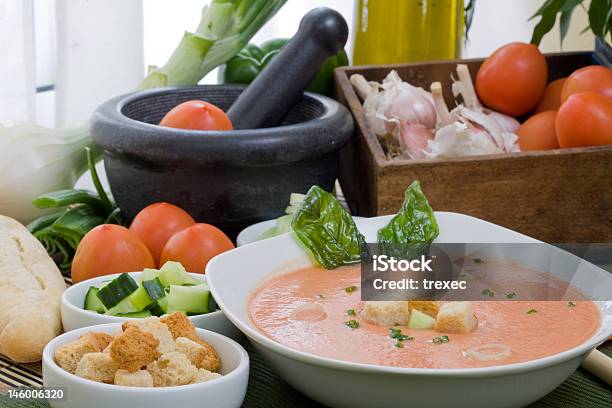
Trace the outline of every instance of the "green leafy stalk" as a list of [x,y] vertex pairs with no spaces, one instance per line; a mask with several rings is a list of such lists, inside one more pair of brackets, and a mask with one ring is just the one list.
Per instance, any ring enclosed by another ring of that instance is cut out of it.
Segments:
[[351,215],[338,201],[334,196],[317,186],[313,186],[306,195],[300,207],[293,217],[292,226],[299,240],[311,256],[315,259],[318,264],[328,269],[332,269],[340,266],[359,262],[361,258],[361,252],[365,244],[365,240],[363,236],[358,230]]
[[574,10],[579,6],[588,13],[589,25],[584,31],[591,29],[595,35],[604,38],[612,31],[612,0],[591,0],[588,10],[586,9],[584,0],[546,0],[536,12],[529,20],[539,17],[541,18],[535,27],[532,36],[531,43],[536,45],[540,44],[543,37],[554,27],[558,15],[560,16],[559,21],[560,38],[561,46],[567,35]]
[[378,238],[379,252],[403,258],[412,258],[426,252],[430,245],[439,233],[439,229],[434,212],[422,191],[418,181],[414,181],[406,190],[404,194],[405,198],[402,207],[395,217],[392,218],[388,225],[382,228],[378,232]]
[[92,179],[92,181],[97,192],[99,199],[103,205],[104,209],[107,213],[111,213],[115,207],[111,202],[106,192],[103,187],[96,169],[95,164],[96,161],[93,154],[92,150],[88,147],[85,148],[86,153],[88,166]]
[[83,203],[87,204],[94,208],[104,211],[106,207],[105,206],[98,195],[86,190],[81,190],[69,189],[67,190],[62,190],[46,193],[34,199],[33,204],[39,209],[67,207],[74,204]]
[[178,46],[164,66],[158,69],[154,69],[140,84],[139,89],[167,86],[179,86],[194,85],[210,71],[228,60],[239,52],[259,29],[283,6],[286,0],[214,0],[208,5],[203,8],[201,19],[194,33],[186,32]]

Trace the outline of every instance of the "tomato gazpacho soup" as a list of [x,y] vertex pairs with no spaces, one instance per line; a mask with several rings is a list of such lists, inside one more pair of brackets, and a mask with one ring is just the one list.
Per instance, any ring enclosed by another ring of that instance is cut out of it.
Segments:
[[[580,345],[593,336],[600,326],[601,318],[599,309],[594,302],[588,300],[572,301],[490,300],[442,302],[427,301],[411,302],[396,301],[382,302],[362,302],[360,295],[360,266],[343,266],[334,270],[317,267],[305,268],[272,278],[254,293],[249,302],[250,317],[259,330],[274,341],[293,349],[324,357],[351,362],[400,367],[425,368],[471,368],[524,362],[556,354]],[[514,292],[496,295],[512,297]]]

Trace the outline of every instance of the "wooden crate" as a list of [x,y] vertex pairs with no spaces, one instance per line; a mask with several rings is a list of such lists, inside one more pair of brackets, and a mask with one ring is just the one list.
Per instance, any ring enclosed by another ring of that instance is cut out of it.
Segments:
[[[380,81],[394,68],[403,80],[426,89],[436,80],[442,83],[449,106],[453,106],[450,75],[454,71],[458,60],[426,63],[338,68],[335,73],[337,98],[351,110],[356,122],[356,137],[341,151],[339,181],[351,209],[356,215],[367,216],[391,214],[397,211],[402,203],[404,190],[415,179],[419,179],[433,209],[463,213],[484,219],[548,242],[612,242],[612,146],[563,149],[470,157],[455,159],[404,159],[388,160],[376,136],[367,126],[362,105],[348,80],[352,74],[359,73],[369,80]],[[548,54],[549,81],[566,76],[576,69],[593,63],[593,52]],[[474,77],[482,59],[459,61],[468,65]]]

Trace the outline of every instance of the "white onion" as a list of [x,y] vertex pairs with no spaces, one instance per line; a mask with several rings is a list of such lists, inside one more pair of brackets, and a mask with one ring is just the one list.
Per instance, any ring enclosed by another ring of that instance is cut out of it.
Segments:
[[324,308],[321,304],[317,303],[307,303],[299,306],[291,313],[291,317],[293,320],[304,321],[318,321],[326,319],[327,315]]
[[[479,346],[471,347],[465,351],[465,355],[480,361],[490,361],[504,359],[510,357],[512,351],[510,347],[504,344],[486,344]],[[494,351],[497,350],[497,352],[484,352],[487,351]]]

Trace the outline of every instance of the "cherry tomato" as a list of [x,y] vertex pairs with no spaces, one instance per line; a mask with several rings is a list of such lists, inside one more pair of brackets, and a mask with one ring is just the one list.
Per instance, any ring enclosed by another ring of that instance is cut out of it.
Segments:
[[205,273],[205,268],[210,259],[219,254],[235,248],[234,244],[231,241],[220,229],[208,224],[198,223],[177,233],[170,238],[163,249],[160,260],[161,265],[168,261],[178,261],[190,272],[201,273]]
[[553,110],[558,110],[561,104],[561,94],[563,86],[565,82],[566,78],[562,78],[551,82],[546,86],[544,93],[542,97],[534,110],[535,114],[536,113]]
[[612,99],[606,97],[598,93],[592,92],[585,92],[571,95],[561,107],[558,112],[555,124],[558,142],[561,147],[573,147],[603,145],[608,145],[612,144]]
[[553,110],[538,113],[534,115],[522,124],[517,133],[519,138],[518,142],[522,151],[557,149],[559,146],[555,131],[555,120],[557,112]]
[[536,105],[543,95],[547,82],[547,67],[546,60],[535,45],[517,42],[508,44],[498,49],[481,65],[476,78],[476,90],[479,98],[488,107],[499,112],[514,116],[522,115],[530,111]]
[[138,213],[129,228],[129,230],[138,236],[145,244],[149,250],[155,262],[159,265],[159,260],[163,247],[171,236],[180,231],[194,224],[195,220],[184,210],[172,204],[162,202],[149,205]]
[[92,229],[84,236],[77,248],[73,261],[71,270],[72,282],[77,283],[93,277],[125,272],[141,271],[145,268],[154,268],[155,264],[149,251],[140,238],[122,226],[111,224],[103,224]]
[[229,118],[221,109],[214,105],[204,101],[198,100],[191,100],[178,105],[168,112],[160,122],[160,126],[175,128],[198,130],[233,130],[233,126]]
[[595,92],[600,93],[608,98],[612,99],[612,69],[603,66],[593,65],[578,69],[568,77],[563,87],[561,95],[561,101],[564,102],[573,94],[584,92]]

